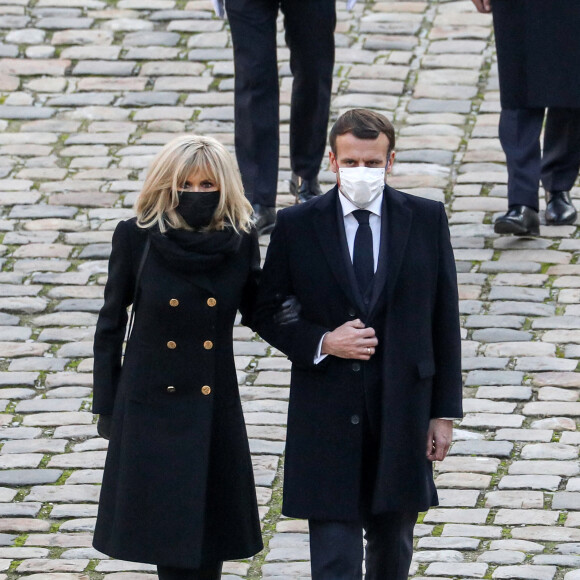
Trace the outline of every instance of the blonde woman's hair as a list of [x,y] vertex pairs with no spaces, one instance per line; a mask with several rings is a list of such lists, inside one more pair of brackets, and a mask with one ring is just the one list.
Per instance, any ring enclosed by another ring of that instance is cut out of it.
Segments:
[[184,135],[176,138],[167,143],[152,161],[141,192],[135,203],[138,227],[149,228],[157,225],[162,233],[169,227],[179,229],[191,229],[176,210],[179,203],[178,191],[182,189],[191,173],[201,169],[205,170],[216,183],[221,193],[217,209],[207,230],[222,230],[227,227],[248,232],[252,224],[252,208],[245,196],[239,171],[231,155],[223,145],[214,138],[195,135]]

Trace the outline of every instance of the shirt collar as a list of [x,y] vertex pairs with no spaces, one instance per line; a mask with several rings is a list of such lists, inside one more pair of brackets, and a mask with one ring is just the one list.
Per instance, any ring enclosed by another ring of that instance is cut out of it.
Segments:
[[[345,217],[351,213],[356,210],[361,209],[355,205],[339,191],[339,198],[341,205],[342,209],[343,217]],[[382,213],[382,204],[384,192],[380,195],[368,206],[365,209],[376,215],[380,217]]]

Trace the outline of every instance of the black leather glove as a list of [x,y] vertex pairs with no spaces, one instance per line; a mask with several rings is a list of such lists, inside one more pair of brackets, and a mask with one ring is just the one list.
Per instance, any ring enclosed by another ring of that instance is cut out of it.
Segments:
[[290,294],[281,305],[280,309],[274,316],[275,323],[279,325],[287,325],[298,321],[301,310],[301,306],[296,297]]
[[103,439],[109,440],[111,431],[112,421],[112,415],[106,415],[100,414],[97,423],[97,431],[100,437],[105,438]]

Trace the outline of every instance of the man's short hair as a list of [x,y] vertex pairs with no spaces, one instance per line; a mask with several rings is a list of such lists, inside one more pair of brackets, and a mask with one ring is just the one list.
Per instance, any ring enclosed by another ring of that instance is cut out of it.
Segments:
[[395,148],[395,131],[393,125],[385,116],[368,109],[353,109],[346,112],[339,117],[333,126],[330,133],[329,141],[332,152],[336,155],[336,141],[339,136],[350,133],[359,139],[366,139],[373,140],[378,138],[381,133],[387,136],[389,143],[388,154]]

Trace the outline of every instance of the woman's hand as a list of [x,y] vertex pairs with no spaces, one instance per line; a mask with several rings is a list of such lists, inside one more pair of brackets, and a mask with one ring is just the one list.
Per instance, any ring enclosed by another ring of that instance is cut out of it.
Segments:
[[301,306],[297,299],[294,295],[289,295],[281,305],[279,311],[274,314],[274,320],[277,325],[287,325],[298,321],[301,310]]

